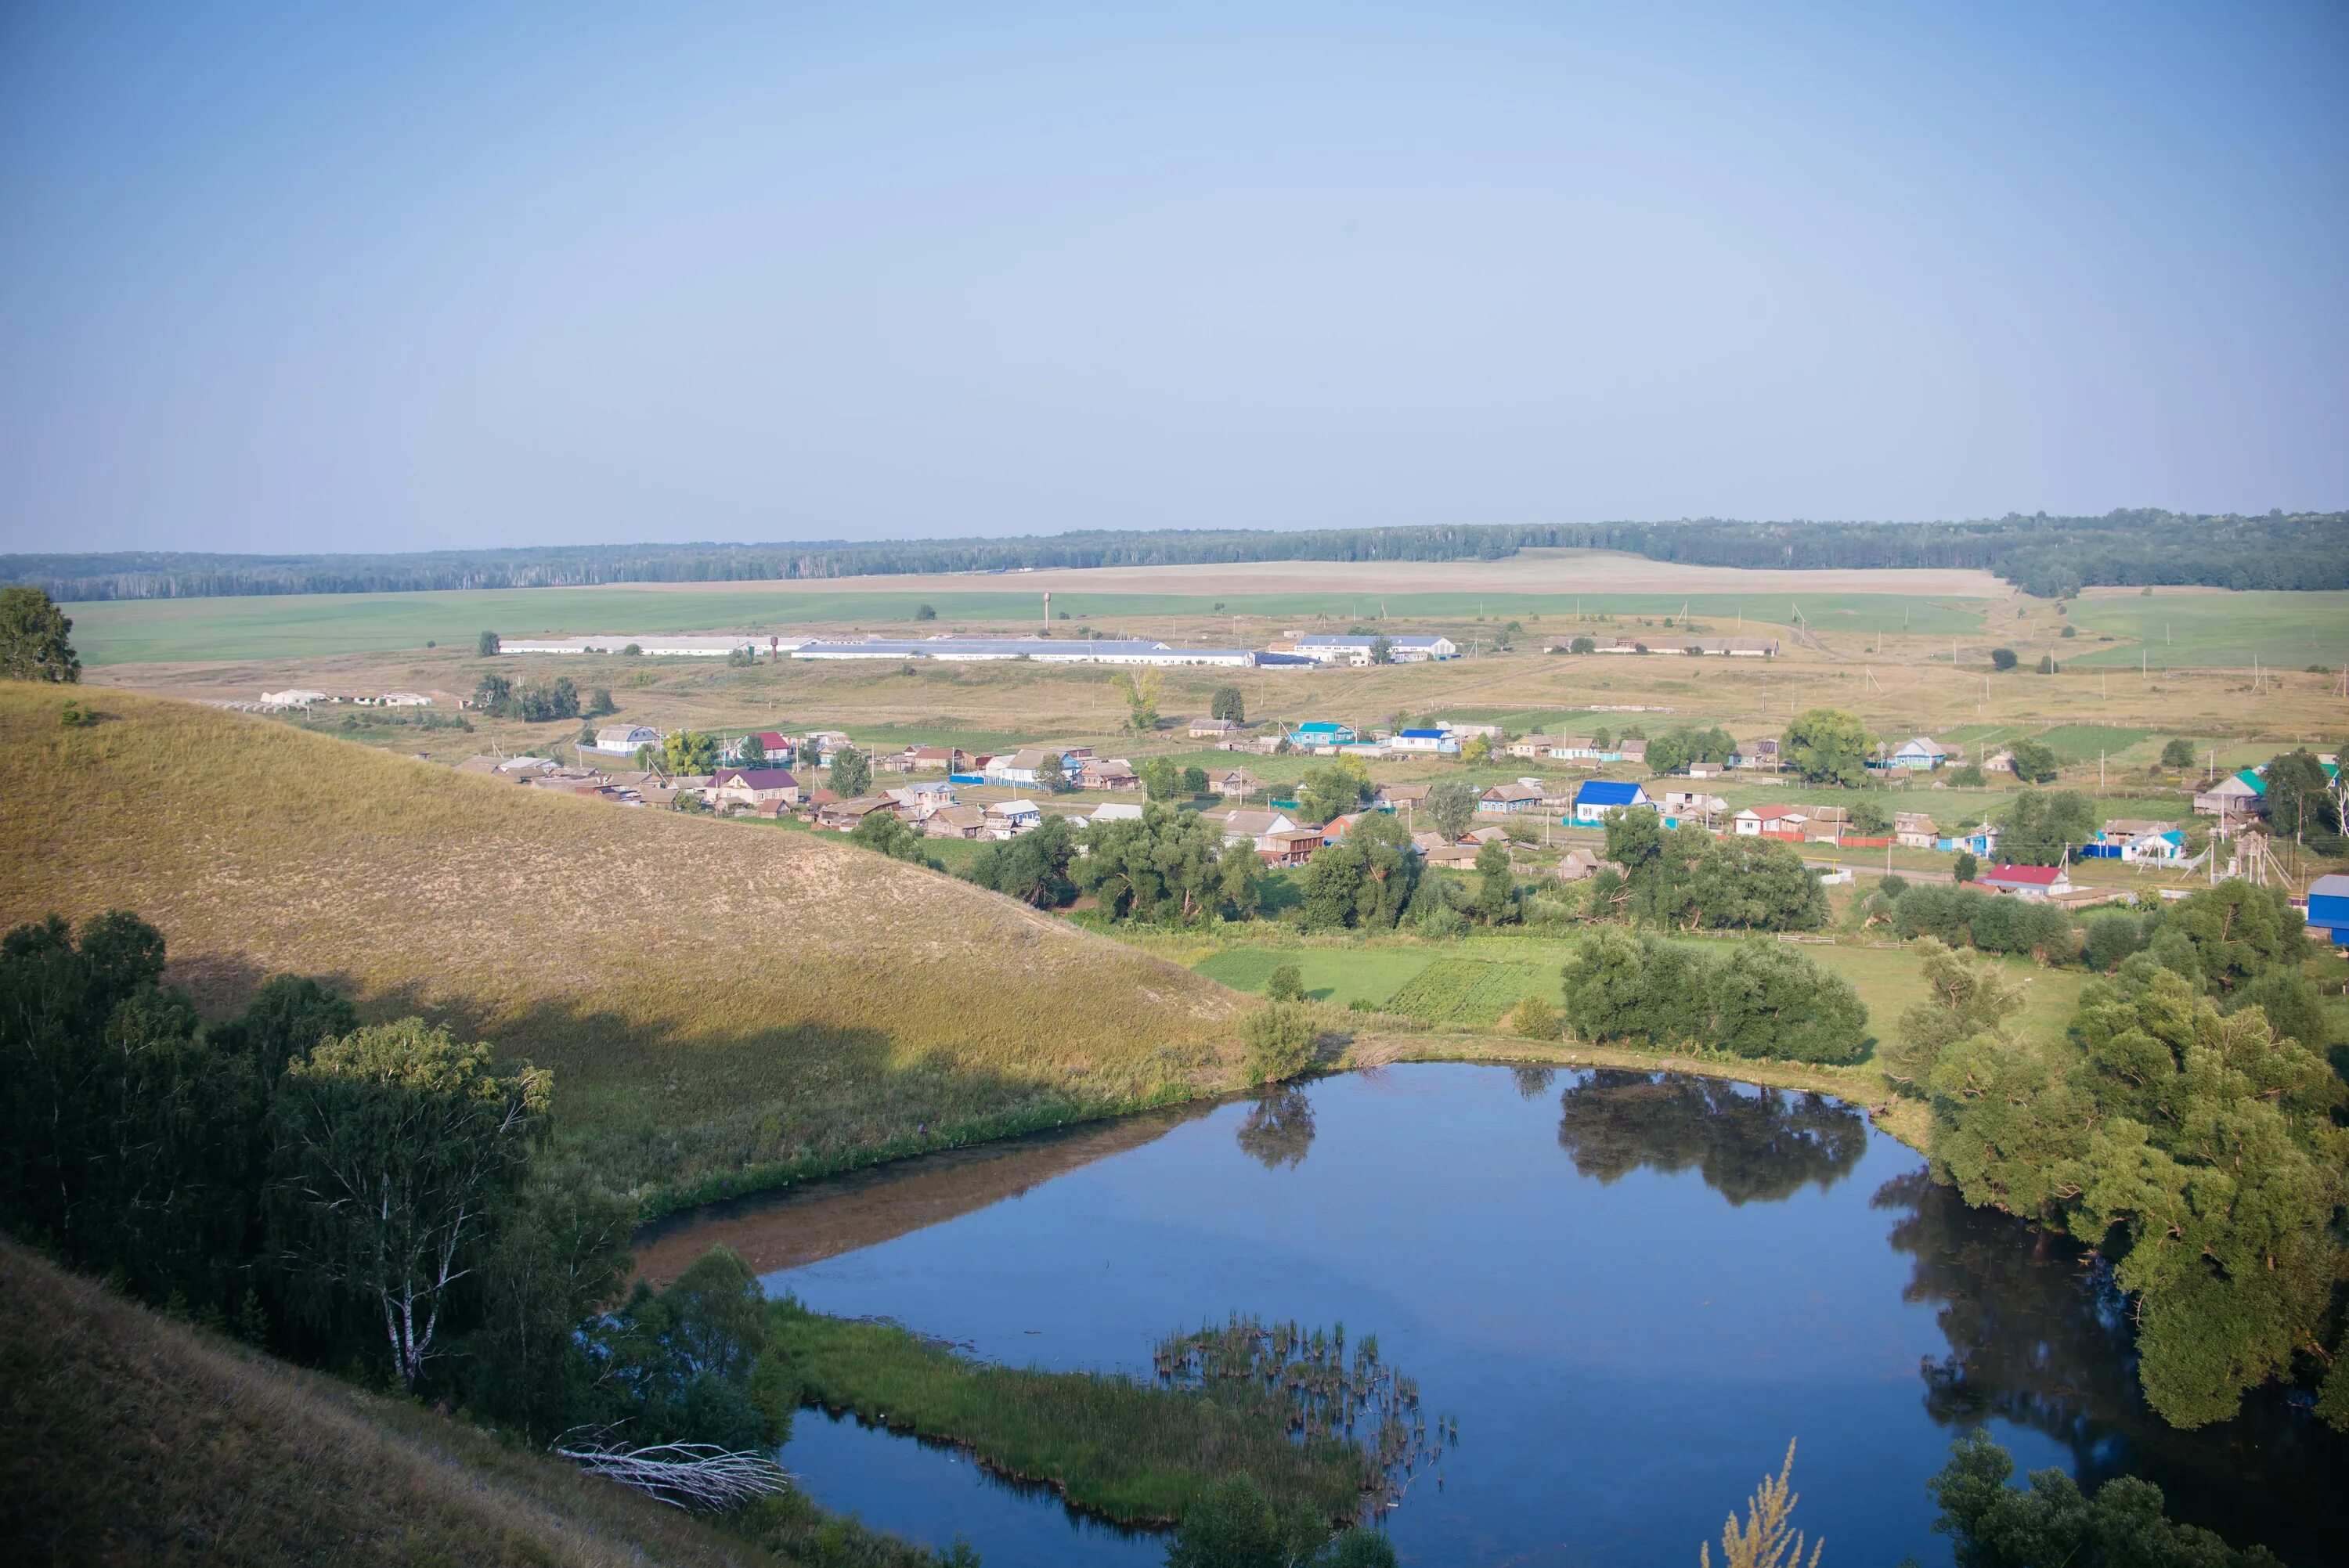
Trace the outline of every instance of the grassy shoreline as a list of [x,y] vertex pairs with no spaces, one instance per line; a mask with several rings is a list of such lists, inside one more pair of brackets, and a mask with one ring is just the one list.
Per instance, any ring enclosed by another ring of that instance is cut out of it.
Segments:
[[1291,1440],[1284,1406],[1175,1391],[1107,1374],[1019,1369],[976,1360],[893,1324],[826,1317],[787,1297],[770,1304],[770,1347],[784,1354],[807,1403],[895,1431],[960,1448],[998,1475],[1056,1491],[1071,1506],[1126,1525],[1172,1525],[1201,1491],[1233,1473],[1247,1474],[1278,1507],[1304,1507],[1331,1522],[1350,1519],[1373,1476],[1360,1449],[1333,1439]]

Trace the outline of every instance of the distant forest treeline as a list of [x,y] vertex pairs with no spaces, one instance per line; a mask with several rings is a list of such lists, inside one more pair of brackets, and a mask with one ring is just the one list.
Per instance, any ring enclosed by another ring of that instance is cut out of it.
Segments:
[[37,584],[61,601],[589,585],[635,582],[722,582],[1047,568],[1320,561],[1503,559],[1526,548],[1569,547],[1626,551],[1660,561],[1746,568],[1973,568],[1990,571],[2033,594],[2054,598],[2089,585],[2193,584],[2245,589],[2349,588],[2349,512],[2208,516],[2136,509],[2095,517],[2009,516],[1999,520],[1928,523],[1697,521],[1521,527],[1472,526],[1305,531],[1098,531],[1025,538],[785,544],[593,545],[367,555],[245,555],[149,552],[0,555],[0,583]]

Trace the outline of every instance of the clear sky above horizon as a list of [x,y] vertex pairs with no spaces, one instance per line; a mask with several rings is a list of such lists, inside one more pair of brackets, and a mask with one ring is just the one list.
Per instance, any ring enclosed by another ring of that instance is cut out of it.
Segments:
[[2148,505],[2202,511],[2349,507],[2349,15],[2344,5],[181,5],[22,3],[0,8],[0,549],[373,550],[650,540],[880,538],[1114,527],[1327,526],[1721,516],[1919,519]]

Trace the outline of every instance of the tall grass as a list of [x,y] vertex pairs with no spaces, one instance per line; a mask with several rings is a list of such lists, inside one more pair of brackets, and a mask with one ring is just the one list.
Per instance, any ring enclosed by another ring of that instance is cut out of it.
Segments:
[[1302,1504],[1330,1522],[1350,1519],[1376,1477],[1360,1447],[1326,1435],[1291,1440],[1288,1402],[1244,1388],[1213,1397],[1157,1387],[1119,1377],[1016,1369],[973,1360],[892,1325],[823,1317],[786,1298],[772,1304],[770,1346],[786,1355],[809,1399],[833,1411],[854,1411],[888,1428],[963,1446],[998,1473],[1053,1487],[1078,1507],[1128,1523],[1173,1523],[1203,1489],[1227,1476],[1245,1473],[1280,1508]]
[[171,943],[171,974],[211,1013],[231,1009],[272,972],[326,976],[375,1017],[419,1012],[554,1070],[558,1125],[599,1171],[650,1206],[961,1141],[1102,1115],[1217,1088],[1240,999],[1208,980],[968,885],[816,835],[747,832],[738,825],[567,798],[413,762],[258,718],[109,690],[95,727],[62,728],[53,688],[0,688],[0,923],[131,908],[161,927]]

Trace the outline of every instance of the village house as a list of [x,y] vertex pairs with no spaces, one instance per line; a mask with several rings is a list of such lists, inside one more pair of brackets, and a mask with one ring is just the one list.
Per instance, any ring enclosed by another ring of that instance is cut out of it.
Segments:
[[1257,853],[1268,865],[1275,867],[1302,866],[1324,843],[1321,829],[1293,828],[1262,836],[1257,841]]
[[1143,820],[1145,810],[1143,804],[1133,802],[1108,802],[1100,804],[1092,810],[1086,820],[1091,822],[1137,821]]
[[1463,836],[1462,842],[1475,847],[1507,840],[1509,830],[1499,826],[1487,824],[1472,828]]
[[1930,849],[1934,847],[1938,835],[1937,824],[1930,814],[1905,811],[1895,813],[1893,836],[1902,848]]
[[2161,820],[2116,819],[2106,822],[2095,841],[2081,847],[2084,858],[2117,860],[2127,863],[2169,863],[2185,858],[2185,834],[2176,824]]
[[1709,780],[1722,777],[1725,770],[1725,765],[1721,763],[1698,761],[1690,763],[1684,770],[1686,776],[1694,780]]
[[1227,738],[1240,731],[1243,727],[1230,720],[1212,717],[1197,717],[1190,720],[1187,731],[1188,738],[1195,739],[1219,740]]
[[986,809],[987,830],[991,836],[999,840],[1008,840],[1040,825],[1042,819],[1041,807],[1032,800],[1019,799],[990,804]]
[[595,751],[602,751],[608,756],[636,756],[636,747],[658,747],[661,732],[647,723],[609,723],[595,732]]
[[1397,752],[1445,755],[1454,755],[1460,750],[1460,743],[1449,730],[1442,728],[1406,728],[1392,738],[1387,743],[1389,748]]
[[1728,767],[1737,769],[1777,770],[1781,765],[1781,750],[1777,738],[1764,737],[1741,746],[1733,750],[1728,760]]
[[1886,759],[1886,765],[1891,769],[1913,771],[1930,771],[1940,768],[1951,753],[1929,737],[1917,737],[1907,741],[1892,751]]
[[1472,842],[1458,844],[1439,844],[1423,851],[1423,859],[1425,865],[1462,871],[1473,871],[1482,846]]
[[885,793],[899,818],[910,824],[921,825],[937,811],[957,803],[952,786],[941,781],[925,781],[888,789]]
[[988,812],[978,805],[953,804],[942,807],[933,812],[922,825],[926,837],[962,840],[974,840],[988,837]]
[[1571,779],[1550,779],[1542,781],[1542,810],[1563,814],[1572,810],[1578,782]]
[[1433,787],[1425,783],[1382,783],[1376,787],[1373,800],[1375,804],[1397,810],[1412,808],[1425,802]]
[[1235,769],[1210,775],[1210,790],[1219,796],[1246,798],[1266,789],[1264,782],[1246,770]]
[[1227,842],[1248,842],[1260,851],[1273,851],[1288,841],[1277,841],[1277,836],[1299,831],[1301,825],[1285,811],[1268,809],[1216,809],[1199,813],[1204,818],[1219,825]]
[[1368,815],[1368,811],[1357,810],[1334,817],[1321,826],[1323,843],[1334,843],[1339,841]]
[[1808,824],[1807,809],[1779,804],[1742,809],[1732,818],[1734,835],[1798,839],[1804,836]]
[[910,747],[905,753],[910,770],[918,772],[941,771],[951,773],[962,771],[968,756],[961,748],[951,747]]
[[1331,721],[1312,721],[1298,725],[1291,733],[1292,745],[1318,748],[1356,744],[1360,738],[1353,727]]
[[1974,885],[2001,894],[2037,902],[2054,896],[2071,893],[2074,890],[2064,868],[2001,864],[1992,866],[1977,877]]
[[798,805],[801,794],[800,783],[792,773],[781,768],[724,768],[714,774],[704,797],[712,807],[722,809],[730,804],[754,808],[779,804],[788,808]]
[[1620,876],[1625,869],[1617,862],[1604,859],[1589,849],[1578,846],[1568,850],[1557,867],[1555,873],[1562,882],[1574,882],[1588,880],[1602,869],[1611,870]]
[[2194,813],[2217,816],[2226,819],[2252,817],[2266,814],[2266,780],[2254,769],[2245,769],[2218,781],[2194,795],[2192,805]]
[[2000,830],[1996,824],[1986,822],[1935,840],[1934,849],[1945,852],[1964,851],[1973,853],[1980,861],[1993,857]]
[[820,829],[845,833],[852,831],[868,817],[877,812],[893,810],[893,802],[886,797],[878,795],[835,800],[816,806],[813,824]]
[[1804,828],[1804,835],[1810,842],[1837,844],[1850,831],[1847,809],[1838,806],[1808,806],[1802,809],[1806,820]]
[[1450,847],[1450,841],[1439,832],[1432,830],[1420,830],[1411,834],[1411,843],[1413,850],[1423,857],[1435,851]]
[[1557,742],[1556,738],[1537,733],[1530,733],[1506,742],[1506,752],[1510,758],[1520,759],[1547,759]]
[[1613,782],[1591,779],[1584,781],[1577,790],[1573,807],[1575,820],[1588,825],[1603,824],[1608,817],[1619,810],[1633,809],[1652,809],[1653,802],[1638,782]]
[[982,772],[989,783],[1034,787],[1040,783],[1040,774],[1050,762],[1059,762],[1064,781],[1075,782],[1081,761],[1065,752],[1046,748],[1026,748],[1009,754],[988,758]]
[[1647,751],[1647,743],[1644,738],[1630,738],[1618,742],[1609,759],[1644,766]]
[[1121,792],[1140,790],[1143,782],[1129,760],[1123,758],[1086,758],[1081,763],[1077,776],[1079,786],[1085,789]]
[[1545,793],[1538,783],[1521,780],[1491,786],[1482,792],[1476,808],[1480,814],[1513,814],[1538,808],[1542,803]]
[[1697,790],[1671,789],[1663,792],[1659,800],[1668,826],[1677,826],[1681,820],[1694,820],[1709,827],[1713,816],[1727,813],[1727,802],[1723,798]]

